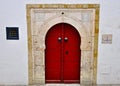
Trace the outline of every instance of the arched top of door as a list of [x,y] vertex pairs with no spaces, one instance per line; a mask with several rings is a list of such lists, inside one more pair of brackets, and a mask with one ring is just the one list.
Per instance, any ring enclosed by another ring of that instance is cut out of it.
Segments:
[[[74,28],[74,32],[75,30],[76,32],[80,37],[80,35],[77,29],[72,25],[71,24],[62,22],[63,23],[58,23],[54,25],[47,31],[46,35],[51,31],[52,27],[62,24],[69,26]],[[46,37],[45,36],[45,38],[46,38]]]

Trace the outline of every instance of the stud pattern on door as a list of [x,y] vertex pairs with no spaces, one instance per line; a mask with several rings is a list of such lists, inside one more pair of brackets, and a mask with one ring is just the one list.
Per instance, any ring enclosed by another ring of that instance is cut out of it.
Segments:
[[65,23],[59,23],[50,28],[47,34],[46,35],[45,43],[46,47],[45,54],[45,82],[48,83],[80,83],[80,60],[81,56],[80,45],[80,36],[78,32],[72,25]]

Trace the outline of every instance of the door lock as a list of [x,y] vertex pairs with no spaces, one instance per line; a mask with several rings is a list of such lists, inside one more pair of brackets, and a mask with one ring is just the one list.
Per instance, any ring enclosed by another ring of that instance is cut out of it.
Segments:
[[68,51],[66,51],[66,54],[68,54]]

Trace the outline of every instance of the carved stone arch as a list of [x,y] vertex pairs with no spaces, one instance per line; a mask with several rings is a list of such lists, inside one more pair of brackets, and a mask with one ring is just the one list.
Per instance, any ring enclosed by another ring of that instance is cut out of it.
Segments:
[[[43,33],[43,42],[42,40],[44,49],[45,49],[45,38],[46,34],[51,27],[59,23],[67,23],[75,27],[81,36],[82,37],[86,37],[88,34],[86,30],[85,28],[84,30],[84,26],[77,18],[75,19],[71,18],[73,17],[69,17],[63,16],[65,17],[57,16],[52,19],[53,18],[51,18],[45,21],[40,27],[42,27],[42,30],[40,29],[37,31],[42,33]],[[41,34],[37,34],[40,36],[41,36]],[[83,43],[82,42],[82,44],[83,44]],[[82,46],[82,45],[81,44],[81,46]],[[42,31],[42,32],[41,32],[41,31]]]

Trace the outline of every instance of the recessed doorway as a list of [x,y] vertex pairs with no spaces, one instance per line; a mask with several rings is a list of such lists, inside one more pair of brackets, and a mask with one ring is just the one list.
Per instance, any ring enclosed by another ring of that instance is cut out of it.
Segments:
[[81,56],[80,45],[80,36],[78,32],[72,25],[65,23],[59,23],[50,28],[50,29],[47,33],[45,43],[46,47],[45,52],[45,82],[48,83],[80,83],[80,60]]
[[[98,45],[99,24],[99,4],[28,4],[27,7],[27,15],[28,35],[28,52],[29,78],[29,84],[32,85],[38,84],[41,85],[45,85],[47,81],[50,82],[50,80],[54,80],[53,77],[49,77],[49,79],[46,73],[47,70],[52,71],[54,71],[53,70],[46,67],[47,66],[47,59],[54,61],[54,63],[48,61],[50,64],[50,66],[56,62],[54,60],[58,61],[56,68],[56,69],[61,71],[55,73],[58,76],[54,77],[55,79],[56,77],[58,81],[62,83],[64,82],[69,83],[73,83],[73,80],[76,83],[81,82],[78,84],[96,84],[97,78],[97,65]],[[57,32],[58,33],[56,38],[51,38],[50,36],[50,41],[46,42],[48,37],[47,36],[51,31],[54,32],[54,28],[58,27],[59,26],[61,27],[63,31],[60,31],[61,35]],[[71,47],[74,49],[75,46],[72,46],[74,45],[79,46],[76,50],[78,49],[78,52],[74,52],[77,56],[74,58],[79,59],[76,64],[71,65],[72,62],[73,64],[75,60],[73,60],[72,51]],[[74,72],[68,72],[74,70],[71,70],[73,65],[76,65],[75,71],[79,70],[79,74]],[[48,57],[46,53],[51,54],[56,57],[57,55],[59,58],[59,60],[53,57]],[[75,43],[80,43],[78,44],[74,44],[72,40],[70,43],[70,38],[68,37],[69,35],[72,39],[76,41]],[[71,78],[70,74],[73,76],[72,74],[76,74],[75,76],[80,76],[76,78]],[[55,44],[55,45],[52,45],[52,48],[51,47],[51,43],[52,39]],[[74,35],[71,36],[71,35],[67,33],[69,31],[73,31],[69,33],[74,34]],[[65,29],[64,33],[64,27],[70,27],[68,28],[72,30]],[[55,53],[51,52],[54,50],[54,52],[59,51],[60,52]],[[55,51],[55,50],[56,45],[58,47]],[[64,78],[64,75],[66,75],[67,78]],[[52,49],[50,52],[49,49],[50,48]],[[81,40],[76,40],[76,39],[77,38]],[[47,73],[49,74],[48,75],[53,75],[51,74]],[[76,36],[78,34],[80,36]],[[57,81],[55,81],[58,85]],[[66,72],[65,71],[67,71],[67,75]],[[72,80],[72,82],[69,81]],[[70,47],[67,46],[69,45]],[[67,67],[68,69],[65,68]]]

